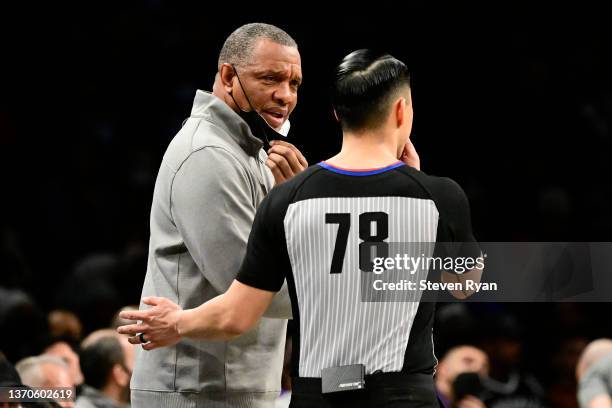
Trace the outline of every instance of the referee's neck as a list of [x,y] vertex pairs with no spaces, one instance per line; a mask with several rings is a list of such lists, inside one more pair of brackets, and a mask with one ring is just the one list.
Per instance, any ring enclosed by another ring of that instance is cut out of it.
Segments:
[[344,132],[342,148],[340,152],[325,162],[333,165],[348,168],[373,168],[384,167],[398,161],[398,143],[394,134],[380,132],[362,132],[358,133]]

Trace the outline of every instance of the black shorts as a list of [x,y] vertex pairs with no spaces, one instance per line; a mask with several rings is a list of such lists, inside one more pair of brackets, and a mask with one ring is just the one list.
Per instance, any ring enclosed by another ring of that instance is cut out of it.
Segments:
[[405,408],[439,408],[432,375],[425,374],[382,373],[384,374],[365,375],[365,390],[341,392],[330,394],[321,394],[321,378],[293,378],[292,383],[292,391],[290,408],[339,408],[343,407],[352,408],[373,408],[382,407]]

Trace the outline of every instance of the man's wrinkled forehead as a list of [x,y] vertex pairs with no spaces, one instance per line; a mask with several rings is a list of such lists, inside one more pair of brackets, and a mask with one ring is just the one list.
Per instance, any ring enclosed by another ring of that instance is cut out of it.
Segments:
[[301,77],[301,58],[297,48],[279,44],[267,39],[262,39],[256,44],[248,61],[247,65],[251,70],[264,71],[268,71],[274,73],[283,73],[288,75]]
[[266,61],[268,62],[256,65],[254,64],[249,67],[251,72],[256,76],[263,75],[271,75],[276,77],[287,78],[302,80],[302,75],[301,66],[298,64],[293,64],[282,61]]

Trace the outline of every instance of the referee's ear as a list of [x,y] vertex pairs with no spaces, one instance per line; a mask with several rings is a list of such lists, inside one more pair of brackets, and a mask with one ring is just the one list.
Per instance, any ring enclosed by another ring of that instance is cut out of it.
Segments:
[[406,98],[400,97],[393,103],[393,107],[392,111],[395,116],[395,123],[397,128],[401,127],[407,119],[406,111],[407,103]]

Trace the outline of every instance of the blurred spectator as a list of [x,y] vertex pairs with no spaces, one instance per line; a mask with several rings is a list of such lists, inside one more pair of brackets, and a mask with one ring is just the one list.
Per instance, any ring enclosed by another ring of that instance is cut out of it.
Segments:
[[75,405],[79,408],[117,408],[129,406],[129,399],[130,391],[129,386],[134,363],[134,347],[128,341],[126,336],[119,335],[113,329],[104,329],[92,333],[83,341],[81,355],[81,365],[85,378],[85,386]]
[[544,406],[544,389],[534,375],[524,370],[522,366],[523,345],[525,336],[524,332],[515,316],[507,311],[496,310],[488,316],[483,316],[482,321],[487,330],[483,335],[482,347],[489,357],[490,365],[490,376],[487,382],[487,387],[493,395],[486,402],[488,408],[507,407],[507,406],[527,408]]
[[467,303],[440,303],[437,307],[434,334],[436,351],[442,355],[446,354],[453,347],[464,344],[476,344],[479,339],[479,331],[480,327],[475,314]]
[[65,310],[52,310],[48,316],[48,323],[51,337],[70,337],[78,342],[81,340],[82,332],[82,325],[78,317],[72,312]]
[[576,367],[576,376],[579,382],[578,391],[578,400],[581,408],[612,408],[612,340],[608,339],[599,339],[590,343],[583,352]]
[[[41,356],[28,357],[18,362],[15,368],[22,380],[23,384],[32,387],[55,388],[65,387],[74,389],[75,385],[71,378],[67,364],[58,357],[49,355],[39,355]],[[63,407],[73,408],[75,404],[67,401],[59,404]]]
[[66,341],[60,340],[54,342],[44,349],[44,355],[52,355],[58,357],[67,364],[70,376],[74,385],[79,387],[83,382],[83,375],[80,366],[79,356],[72,346]]
[[117,286],[113,283],[114,275],[122,272],[119,256],[104,253],[87,256],[77,263],[71,276],[66,279],[57,296],[57,303],[63,307],[74,312],[82,319],[83,331],[89,333],[102,327],[108,327],[115,313],[122,306]]
[[[19,387],[26,387],[22,383],[17,371],[0,351],[0,387],[10,387],[14,388]],[[52,401],[40,401],[35,403],[33,402],[20,404],[18,403],[5,403],[0,402],[0,408],[53,408],[60,407],[60,405]]]
[[479,399],[480,387],[474,387],[471,392],[464,387],[463,390],[459,390],[457,379],[461,374],[468,373],[472,373],[476,374],[480,377],[487,377],[489,369],[488,357],[483,351],[475,347],[464,345],[455,347],[448,351],[439,363],[436,370],[435,383],[439,398],[442,402],[444,407],[475,408],[485,408],[484,403]]
[[22,385],[21,380],[17,371],[0,351],[0,387],[14,387]]
[[29,295],[22,291],[16,289],[8,290],[0,287],[0,334],[0,348],[4,353],[9,361],[13,363],[20,360],[25,357],[38,354],[41,350],[37,347],[40,342],[47,334],[48,330],[45,316],[38,306]]
[[75,387],[69,372],[68,365],[60,358],[56,356],[44,355],[28,357],[18,362],[15,368],[19,374],[23,384],[32,387]]
[[[13,387],[22,386],[21,381],[17,372],[13,366],[8,361],[2,353],[0,353],[0,387]],[[0,401],[0,408],[16,408],[21,406],[18,404],[3,402]]]

